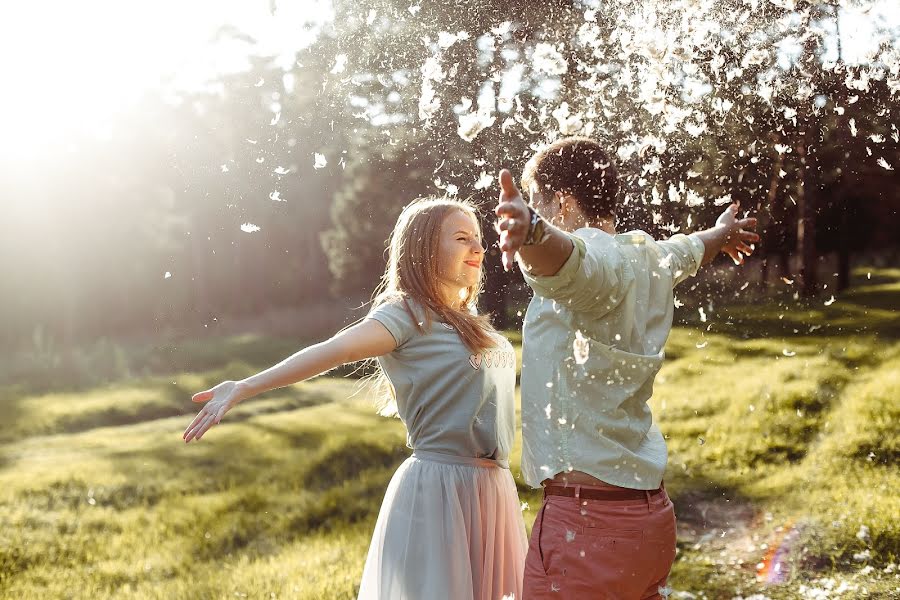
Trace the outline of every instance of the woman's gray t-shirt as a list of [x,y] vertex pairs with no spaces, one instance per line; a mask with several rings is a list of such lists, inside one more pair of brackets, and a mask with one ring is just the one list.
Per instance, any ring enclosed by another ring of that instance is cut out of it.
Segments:
[[507,460],[514,440],[515,422],[514,400],[515,382],[515,353],[510,343],[501,335],[495,333],[496,347],[474,354],[468,349],[452,326],[443,322],[433,312],[430,327],[426,324],[424,308],[411,300],[407,301],[426,333],[419,332],[402,300],[385,302],[373,309],[367,317],[376,320],[387,328],[397,342],[396,350],[377,358],[395,392],[399,416],[408,430],[408,444],[412,449],[466,457]]

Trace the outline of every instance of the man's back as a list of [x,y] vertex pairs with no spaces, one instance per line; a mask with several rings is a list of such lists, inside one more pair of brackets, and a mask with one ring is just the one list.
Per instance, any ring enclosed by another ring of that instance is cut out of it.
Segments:
[[703,243],[695,236],[677,236],[659,243],[642,231],[613,236],[598,229],[584,228],[573,233],[576,248],[561,269],[553,276],[537,277],[525,274],[535,294],[526,314],[523,336],[522,402],[523,442],[522,470],[527,482],[533,487],[561,472],[578,471],[620,487],[649,490],[659,488],[667,457],[665,442],[654,425],[648,404],[655,376],[662,364],[663,348],[673,321],[673,286],[697,272],[704,254]]

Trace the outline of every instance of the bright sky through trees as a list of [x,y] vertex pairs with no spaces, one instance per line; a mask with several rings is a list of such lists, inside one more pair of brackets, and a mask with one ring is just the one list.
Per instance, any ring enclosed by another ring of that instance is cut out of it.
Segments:
[[[189,2],[158,0],[151,2],[36,0],[7,7],[0,28],[0,69],[6,85],[0,101],[0,158],[22,161],[40,156],[42,147],[70,143],[73,134],[85,133],[102,139],[109,136],[125,111],[147,92],[164,93],[173,89],[184,92],[199,89],[220,74],[249,68],[248,55],[273,56],[287,71],[293,64],[297,51],[311,43],[322,26],[334,17],[328,0],[193,0]],[[873,33],[877,24],[900,30],[900,13],[890,9],[894,2],[882,0],[866,11],[850,6],[843,9],[840,21],[843,57],[847,63],[865,62],[875,37]],[[779,48],[784,57],[800,50],[787,44]],[[513,68],[504,84],[515,84],[519,79]],[[748,0],[748,5],[766,1],[781,5],[790,0]],[[226,25],[235,35],[216,35]],[[836,56],[836,44],[831,43],[828,51]]]
[[[286,67],[293,63],[295,52],[312,42],[320,24],[331,19],[329,3],[307,0],[280,3],[272,15],[269,0],[158,0],[141,2],[108,0],[31,0],[6,7],[0,25],[0,66],[5,88],[0,100],[0,157],[19,160],[40,154],[41,146],[49,141],[65,144],[73,133],[88,133],[102,138],[108,136],[122,114],[147,92],[161,92],[166,86],[186,91],[198,89],[217,75],[249,68],[248,55],[280,56]],[[246,40],[216,34],[224,25],[245,36]]]

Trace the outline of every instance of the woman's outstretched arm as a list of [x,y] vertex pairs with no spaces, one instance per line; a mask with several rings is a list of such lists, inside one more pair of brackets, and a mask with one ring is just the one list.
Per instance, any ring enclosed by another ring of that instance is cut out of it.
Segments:
[[240,402],[264,392],[296,383],[308,379],[344,364],[387,354],[395,349],[396,343],[390,332],[378,321],[367,319],[337,334],[328,340],[306,348],[273,366],[241,381],[225,381],[210,389],[195,394],[191,399],[205,405],[183,433],[184,442],[199,440],[208,429],[219,422],[230,409]]

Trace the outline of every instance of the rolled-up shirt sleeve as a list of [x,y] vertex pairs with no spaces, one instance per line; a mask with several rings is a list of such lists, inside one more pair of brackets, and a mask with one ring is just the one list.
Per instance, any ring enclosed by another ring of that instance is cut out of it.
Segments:
[[589,245],[576,235],[569,235],[574,245],[571,255],[556,274],[549,276],[534,276],[523,269],[524,279],[537,295],[554,300],[575,311],[584,311],[608,304],[625,282],[626,276],[623,262],[613,243],[597,245],[593,243]]
[[662,249],[664,255],[660,262],[660,266],[671,270],[673,278],[673,286],[678,284],[690,277],[695,276],[701,266],[705,250],[704,243],[697,234],[677,234],[664,241],[656,242]]

